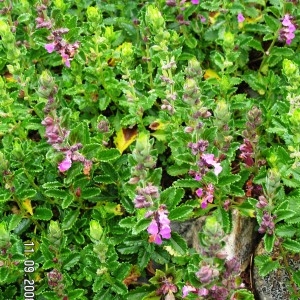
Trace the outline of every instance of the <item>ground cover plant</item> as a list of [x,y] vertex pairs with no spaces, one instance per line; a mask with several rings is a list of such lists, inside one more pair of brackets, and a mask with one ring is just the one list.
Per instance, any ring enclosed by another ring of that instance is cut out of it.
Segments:
[[[222,1],[218,0],[163,0],[147,1],[115,0],[99,1],[63,0],[17,1],[2,0],[0,4],[0,173],[0,299],[52,299],[105,299],[254,299],[253,291],[240,278],[240,262],[235,258],[227,259],[224,236],[232,231],[232,209],[236,209],[244,216],[255,219],[267,254],[277,246],[280,254],[273,258],[268,254],[256,257],[255,262],[262,277],[274,269],[285,268],[289,274],[291,299],[299,299],[300,272],[289,269],[286,256],[300,252],[300,148],[300,73],[299,36],[300,5],[298,1],[269,0]],[[183,222],[203,216],[206,222],[199,233],[200,253],[188,246],[184,238],[171,227],[174,222]]]

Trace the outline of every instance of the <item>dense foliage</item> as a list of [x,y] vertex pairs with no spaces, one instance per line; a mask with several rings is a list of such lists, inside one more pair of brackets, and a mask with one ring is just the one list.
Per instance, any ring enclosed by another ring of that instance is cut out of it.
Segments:
[[[263,235],[266,254],[277,246],[281,253],[275,258],[265,254],[255,258],[262,277],[277,268],[286,268],[290,274],[291,299],[299,299],[300,273],[290,269],[286,263],[287,255],[300,251],[300,148],[300,65],[298,28],[300,13],[299,1],[269,0],[222,1],[218,0],[154,0],[150,1],[114,0],[99,1],[85,0],[5,0],[0,2],[0,117],[0,299],[89,299],[250,299],[254,299],[239,275],[239,260],[226,258],[224,238],[232,229],[231,214],[233,209],[250,218],[256,218],[258,232]],[[183,237],[171,227],[174,222],[182,222],[203,216],[206,222],[199,233],[200,251],[190,248]]]

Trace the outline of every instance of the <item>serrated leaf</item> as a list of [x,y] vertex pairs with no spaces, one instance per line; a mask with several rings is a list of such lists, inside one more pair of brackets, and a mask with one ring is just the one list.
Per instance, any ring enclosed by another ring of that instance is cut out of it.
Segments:
[[99,196],[101,192],[102,191],[98,188],[93,187],[90,187],[82,189],[81,193],[81,197],[84,199],[88,199]]
[[270,258],[268,261],[259,267],[259,275],[263,277],[264,277],[270,273],[271,272],[279,268],[280,266],[279,262],[277,261],[272,261]]
[[236,182],[240,180],[241,178],[241,176],[232,174],[230,175],[220,176],[218,180],[218,184],[221,186],[222,186]]
[[172,235],[170,239],[165,241],[167,242],[165,244],[172,247],[175,251],[177,253],[181,255],[185,255],[187,252],[188,247],[187,246],[186,242],[178,233],[174,232],[172,232]]
[[73,196],[69,194],[68,196],[64,198],[61,204],[62,208],[65,209],[71,205],[74,200],[74,197]]
[[150,260],[151,254],[147,251],[145,249],[141,249],[138,254],[138,265],[141,270],[142,270],[146,267]]
[[288,239],[286,239],[282,244],[283,247],[292,252],[296,253],[300,253],[300,242],[294,240]]
[[267,234],[266,233],[263,239],[264,241],[264,246],[266,251],[269,252],[271,252],[273,250],[275,239],[275,234],[271,235]]
[[131,228],[135,226],[136,224],[136,218],[134,217],[127,217],[123,218],[119,223],[119,226],[123,228]]
[[73,228],[72,227],[76,221],[79,215],[79,210],[73,211],[74,210],[70,210],[64,217],[62,224],[62,230],[67,230],[71,228]]
[[115,292],[120,295],[123,295],[127,293],[128,291],[127,287],[124,283],[117,281],[111,286],[111,289]]
[[117,280],[122,281],[123,281],[128,274],[131,268],[131,265],[128,263],[120,263],[119,266],[112,271],[112,274]]
[[191,188],[199,188],[199,182],[193,179],[180,179],[175,182],[172,184],[176,187]]
[[127,149],[130,144],[131,144],[136,140],[137,136],[137,128],[135,127],[131,129],[129,128],[125,128],[121,129],[118,131],[114,140],[116,147],[120,152],[121,153],[123,153],[124,150]]
[[275,18],[270,16],[266,14],[264,15],[264,19],[266,23],[273,32],[276,32],[280,26],[280,23],[277,18],[276,20]]
[[18,214],[13,214],[11,217],[11,218],[8,225],[8,231],[12,231],[13,230],[18,226],[22,219],[22,216]]
[[169,219],[173,221],[176,220],[180,220],[182,221],[188,219],[192,214],[194,207],[189,205],[182,205],[170,211],[169,215]]
[[143,231],[148,227],[151,222],[151,219],[144,218],[144,219],[139,220],[133,228],[132,234],[135,235],[136,235],[142,231]]
[[169,210],[170,210],[178,204],[182,198],[184,194],[184,189],[180,188],[170,187],[161,192],[160,197],[160,202],[161,204],[165,204]]
[[122,254],[129,254],[138,253],[140,250],[140,245],[120,245],[117,247],[117,251],[121,253]]
[[36,209],[35,207],[34,214],[34,218],[38,220],[50,220],[52,218],[53,214],[51,210],[47,208],[43,207],[37,207]]
[[64,190],[56,189],[49,189],[44,192],[46,196],[54,198],[58,198],[62,199],[68,196],[68,192]]
[[293,270],[292,273],[292,277],[294,281],[298,286],[299,288],[300,286],[300,270],[299,270],[295,272]]
[[294,235],[297,231],[297,230],[293,225],[289,225],[285,224],[283,225],[277,225],[275,231],[276,235],[280,237],[290,237],[290,238],[294,236]]
[[36,190],[32,189],[29,189],[27,188],[23,190],[22,191],[17,193],[21,200],[22,199],[33,198],[36,194],[37,193]]
[[106,162],[117,159],[120,155],[120,152],[116,149],[105,149],[107,150],[102,150],[98,151],[97,155],[97,159],[99,159],[101,161]]
[[118,180],[118,174],[116,170],[115,169],[112,164],[108,163],[102,163],[101,167],[103,171],[103,174],[110,177],[112,181],[116,183]]
[[192,164],[195,160],[194,156],[193,156],[189,153],[183,153],[185,154],[180,154],[175,156],[175,159],[180,162],[176,162],[181,165],[183,163]]
[[76,264],[77,264],[77,263],[80,259],[80,254],[78,253],[73,253],[69,255],[64,259],[63,260],[63,268],[67,270],[68,270]]
[[77,143],[81,143],[84,145],[89,144],[90,142],[89,131],[88,126],[86,121],[82,122],[80,122],[75,128],[71,130],[69,137],[69,140],[72,141],[73,144]]
[[291,210],[287,210],[279,209],[280,210],[276,210],[275,215],[276,213],[276,220],[275,218],[276,223],[280,222],[282,220],[286,220],[293,217],[294,215],[295,217],[296,212]]
[[55,268],[56,265],[57,264],[52,261],[54,260],[46,260],[43,264],[43,269],[46,270],[51,268],[51,269]]
[[72,290],[68,292],[68,299],[71,300],[75,300],[80,298],[84,295],[85,291],[84,289],[72,289]]
[[45,189],[57,189],[64,186],[63,185],[63,184],[57,181],[52,181],[54,182],[48,182],[43,184],[42,187]]
[[168,167],[167,168],[167,173],[172,176],[175,176],[187,174],[187,173],[190,169],[190,165],[186,164],[181,164],[180,166],[176,165],[175,165]]
[[282,58],[283,57],[290,57],[296,54],[294,52],[292,49],[285,47],[279,47],[275,46],[271,48],[270,55],[279,56]]

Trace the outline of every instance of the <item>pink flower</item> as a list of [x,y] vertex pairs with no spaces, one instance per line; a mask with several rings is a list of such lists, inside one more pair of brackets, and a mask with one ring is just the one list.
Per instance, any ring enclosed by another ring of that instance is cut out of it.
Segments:
[[200,188],[196,190],[196,195],[200,198],[203,194],[203,190],[204,189]]
[[199,0],[191,0],[191,3],[197,5],[195,4],[199,4]]
[[67,155],[66,157],[58,166],[60,172],[64,172],[68,170],[71,166],[72,165],[72,161],[70,157]]
[[242,13],[239,13],[237,17],[238,22],[240,23],[244,21],[245,19]]
[[187,297],[189,292],[197,292],[196,288],[192,286],[188,285],[184,285],[186,286],[183,286],[182,291],[183,295],[182,296],[183,298]]
[[215,175],[221,174],[220,173],[222,170],[222,168],[219,162],[218,164],[214,159],[214,154],[202,154],[201,158],[204,160],[207,165],[215,166],[213,167],[215,168],[214,171]]
[[52,53],[55,49],[55,44],[53,43],[49,43],[51,44],[47,44],[46,43],[45,48],[48,52],[48,53]]

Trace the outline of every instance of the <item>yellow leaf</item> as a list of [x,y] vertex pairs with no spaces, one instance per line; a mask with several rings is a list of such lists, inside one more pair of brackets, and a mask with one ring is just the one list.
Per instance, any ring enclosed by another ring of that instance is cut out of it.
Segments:
[[121,153],[131,144],[136,140],[137,134],[137,128],[135,125],[135,127],[131,129],[129,128],[125,128],[118,131],[116,136],[114,140],[116,147]]
[[26,211],[31,215],[33,215],[33,210],[31,204],[31,200],[27,199],[23,201],[23,209],[24,207]]
[[209,16],[209,20],[211,24],[214,24],[215,23],[217,18],[220,14],[220,12],[210,12]]
[[205,71],[204,78],[204,79],[215,78],[219,80],[220,78],[218,74],[213,70],[212,69],[208,69]]
[[154,130],[164,129],[166,126],[167,125],[160,120],[155,120],[157,121],[152,122],[149,126],[150,129],[156,131]]

